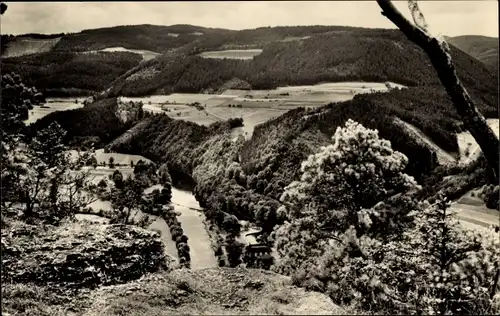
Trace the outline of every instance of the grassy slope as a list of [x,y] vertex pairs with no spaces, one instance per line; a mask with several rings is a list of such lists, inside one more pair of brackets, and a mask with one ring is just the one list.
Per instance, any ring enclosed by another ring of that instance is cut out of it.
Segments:
[[106,99],[82,108],[66,111],[59,111],[53,112],[32,124],[27,129],[28,135],[34,135],[35,132],[49,126],[51,122],[57,121],[67,132],[66,141],[69,142],[75,137],[98,136],[102,144],[106,144],[113,139],[123,133],[133,125],[133,123],[122,123],[116,114],[118,105],[116,99]]

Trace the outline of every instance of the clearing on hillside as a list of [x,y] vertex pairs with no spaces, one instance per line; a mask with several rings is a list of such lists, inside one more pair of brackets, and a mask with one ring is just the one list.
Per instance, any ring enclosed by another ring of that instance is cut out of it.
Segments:
[[32,110],[29,111],[28,115],[28,119],[23,122],[27,125],[35,122],[40,119],[49,114],[56,111],[63,111],[75,109],[83,107],[84,98],[53,98],[49,99],[48,98],[46,103],[40,106],[34,106]]
[[87,53],[106,52],[128,52],[141,55],[144,61],[146,61],[154,58],[162,54],[151,51],[145,50],[129,49],[122,47],[110,47],[108,48],[103,49],[96,51],[88,51],[83,53]]
[[54,46],[60,41],[61,37],[54,38],[50,39],[39,39],[27,37],[17,37],[13,40],[8,42],[8,46],[2,56],[6,58],[11,57],[17,57],[21,56],[34,54],[47,52],[51,51]]
[[[458,143],[460,152],[460,158],[459,163],[468,163],[476,159],[480,155],[481,151],[477,143],[470,133],[471,132],[465,131],[467,132],[457,133],[457,139]],[[492,129],[498,137],[500,132],[499,129],[500,128],[499,123],[499,119],[487,119],[488,124]]]
[[384,83],[370,82],[337,82],[313,85],[280,87],[270,90],[247,90],[229,89],[219,94],[213,94],[177,93],[169,95],[157,95],[145,97],[120,97],[125,102],[132,101],[136,102],[141,101],[144,105],[144,110],[159,113],[164,112],[171,118],[194,122],[201,125],[208,125],[214,122],[234,118],[243,118],[244,127],[241,131],[247,138],[251,136],[256,125],[279,116],[297,107],[313,108],[322,106],[332,102],[339,102],[352,99],[356,94],[378,92],[396,88],[401,90],[404,86],[389,82]]
[[225,59],[223,58],[232,59],[237,59],[248,60],[253,59],[253,57],[258,55],[262,53],[262,49],[246,49],[244,50],[231,50],[213,51],[209,51],[199,54],[202,58],[206,58]]

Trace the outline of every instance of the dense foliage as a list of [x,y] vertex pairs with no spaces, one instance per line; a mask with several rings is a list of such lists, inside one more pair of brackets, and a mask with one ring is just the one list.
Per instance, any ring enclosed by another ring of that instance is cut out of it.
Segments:
[[[57,51],[86,51],[103,49],[109,47],[123,47],[129,49],[148,50],[160,53],[166,52],[171,49],[179,47],[197,40],[202,36],[213,33],[221,34],[232,31],[218,29],[214,29],[188,25],[177,25],[167,26],[149,25],[137,25],[119,26],[104,28],[85,30],[79,33],[64,36],[54,49]],[[196,32],[202,33],[202,35],[195,35]]]
[[[409,225],[407,214],[415,207],[415,203],[404,197],[419,188],[414,179],[403,173],[407,160],[403,154],[392,150],[389,142],[378,137],[378,132],[364,128],[359,124],[349,119],[343,129],[339,127],[334,135],[334,144],[324,147],[316,154],[310,156],[303,162],[300,170],[301,176],[299,181],[295,181],[286,187],[281,199],[285,206],[281,211],[286,213],[287,223],[279,228],[276,234],[276,247],[281,258],[277,270],[288,273],[293,270],[304,269],[304,265],[314,265],[314,261],[321,255],[330,232],[334,233],[347,231],[351,227],[357,230],[359,234],[367,234],[384,239],[396,235]],[[310,255],[304,256],[304,252]]]
[[[424,144],[409,136],[404,127],[394,123],[394,115],[425,131],[434,142],[451,151],[457,150],[456,133],[463,129],[444,91],[433,87],[415,87],[384,93],[356,96],[353,100],[335,104],[315,110],[295,109],[280,117],[257,126],[251,139],[247,142],[241,139],[234,141],[217,126],[205,127],[191,123],[174,120],[162,115],[152,116],[134,127],[127,136],[119,139],[110,145],[114,150],[144,155],[150,159],[167,162],[174,183],[180,180],[193,177],[195,182],[191,188],[202,206],[207,208],[207,215],[222,225],[224,216],[222,212],[259,223],[265,231],[269,231],[283,219],[277,211],[280,205],[278,201],[286,186],[300,177],[297,166],[321,146],[330,144],[335,129],[351,118],[370,128],[378,130],[381,137],[390,140],[393,148],[405,154],[409,160],[404,171],[413,176],[420,182],[437,167],[436,155]],[[459,186],[462,191],[454,190],[453,194],[465,193],[470,186],[484,184],[479,181],[484,173],[479,172]],[[483,103],[480,108],[486,115],[493,107]]]
[[104,90],[112,83],[114,79],[123,74],[140,63],[142,59],[141,55],[125,52],[96,52],[92,53],[58,52],[48,52],[16,57],[2,58],[2,72],[14,72],[19,74],[26,79],[26,83],[35,87],[43,92],[46,97],[60,97],[83,96],[91,95]]
[[2,110],[0,114],[1,122],[2,135],[11,134],[18,132],[24,127],[23,121],[27,119],[29,114],[29,110],[33,109],[33,105],[38,105],[45,100],[43,100],[43,95],[36,90],[36,88],[27,86],[19,75],[13,73],[2,75],[1,81],[2,87],[1,92]]
[[[247,81],[254,89],[266,89],[289,85],[304,85],[325,82],[350,81],[390,81],[412,86],[429,86],[441,84],[425,53],[405,38],[397,31],[360,29],[317,34],[306,39],[291,41],[270,41],[262,45],[263,52],[251,60],[217,59],[203,58],[188,52],[165,55],[143,64],[118,80],[112,89],[110,96],[124,95],[137,96],[153,93],[186,92],[196,92],[216,90],[233,77]],[[483,64],[453,46],[452,53],[460,78],[468,88],[478,93],[484,94],[494,101],[496,78]],[[233,42],[221,36],[219,44]],[[209,38],[196,43],[196,47],[202,47]],[[268,29],[268,33],[279,32],[274,29]]]
[[[383,312],[410,314],[466,314],[498,312],[499,305],[495,305],[493,298],[498,286],[495,280],[500,248],[497,239],[470,233],[460,228],[446,209],[450,206],[441,195],[434,205],[417,204],[411,191],[419,188],[413,180],[402,172],[406,159],[402,154],[392,151],[387,141],[378,139],[377,133],[349,121],[344,129],[338,129],[335,135],[335,144],[323,148],[318,154],[310,156],[303,164],[301,181],[292,183],[286,189],[283,200],[287,205],[287,217],[290,221],[276,231],[276,243],[279,259],[275,269],[291,275],[297,284],[328,293],[334,302],[377,313]],[[355,198],[356,192],[363,192],[365,198]]]
[[23,121],[26,110],[32,107],[32,102],[36,96],[36,90],[26,87],[18,75],[3,75],[2,80],[6,87],[2,91],[2,99],[5,109],[2,113],[2,167],[1,171],[2,193],[2,213],[29,221],[41,221],[57,224],[63,219],[72,216],[93,201],[93,194],[95,187],[87,179],[87,173],[80,170],[92,156],[92,151],[74,158],[68,153],[68,149],[63,142],[66,132],[57,122],[52,122],[45,127],[37,131],[30,139],[19,133],[25,128]]

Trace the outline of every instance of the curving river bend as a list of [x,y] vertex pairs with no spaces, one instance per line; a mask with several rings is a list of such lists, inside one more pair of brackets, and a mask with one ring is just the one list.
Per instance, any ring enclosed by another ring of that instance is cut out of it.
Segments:
[[[217,262],[211,244],[210,238],[205,228],[204,222],[204,215],[201,211],[201,208],[192,193],[175,188],[172,188],[172,204],[176,213],[178,211],[178,219],[185,234],[188,238],[188,244],[190,248],[191,264],[191,269],[200,269],[212,267],[217,267]],[[172,239],[168,225],[163,218],[148,215],[157,219],[147,228],[159,232],[166,249],[166,253],[178,260],[178,256],[175,243]],[[96,211],[101,209],[106,210],[111,209],[111,202],[99,200],[89,205]],[[106,169],[99,167],[93,174],[95,178],[92,180],[97,182],[108,174],[112,174],[113,169]],[[77,219],[86,219],[94,221],[106,222],[108,220],[96,215],[78,214]],[[118,168],[125,175],[133,172],[133,168]],[[145,190],[144,193],[148,193],[156,189],[161,189],[161,185],[155,185]],[[139,217],[143,214],[139,211],[134,216]]]

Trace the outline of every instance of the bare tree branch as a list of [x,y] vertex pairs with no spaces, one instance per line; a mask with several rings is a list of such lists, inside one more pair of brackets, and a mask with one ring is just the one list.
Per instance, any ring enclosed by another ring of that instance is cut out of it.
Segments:
[[423,32],[429,34],[429,27],[424,17],[419,8],[417,0],[408,0],[408,6],[412,14],[413,20],[416,26],[420,28]]
[[443,39],[439,39],[429,33],[429,27],[416,3],[416,0],[409,0],[409,7],[412,12],[413,19],[418,26],[414,25],[400,13],[389,0],[376,0],[382,10],[382,14],[394,23],[405,35],[410,40],[419,46],[426,52],[438,74],[440,80],[446,90],[463,122],[465,127],[472,135],[480,147],[492,170],[494,180],[498,183],[499,154],[500,144],[498,137],[488,125],[483,115],[479,112],[472,99],[459,79],[452,61],[449,47]]

